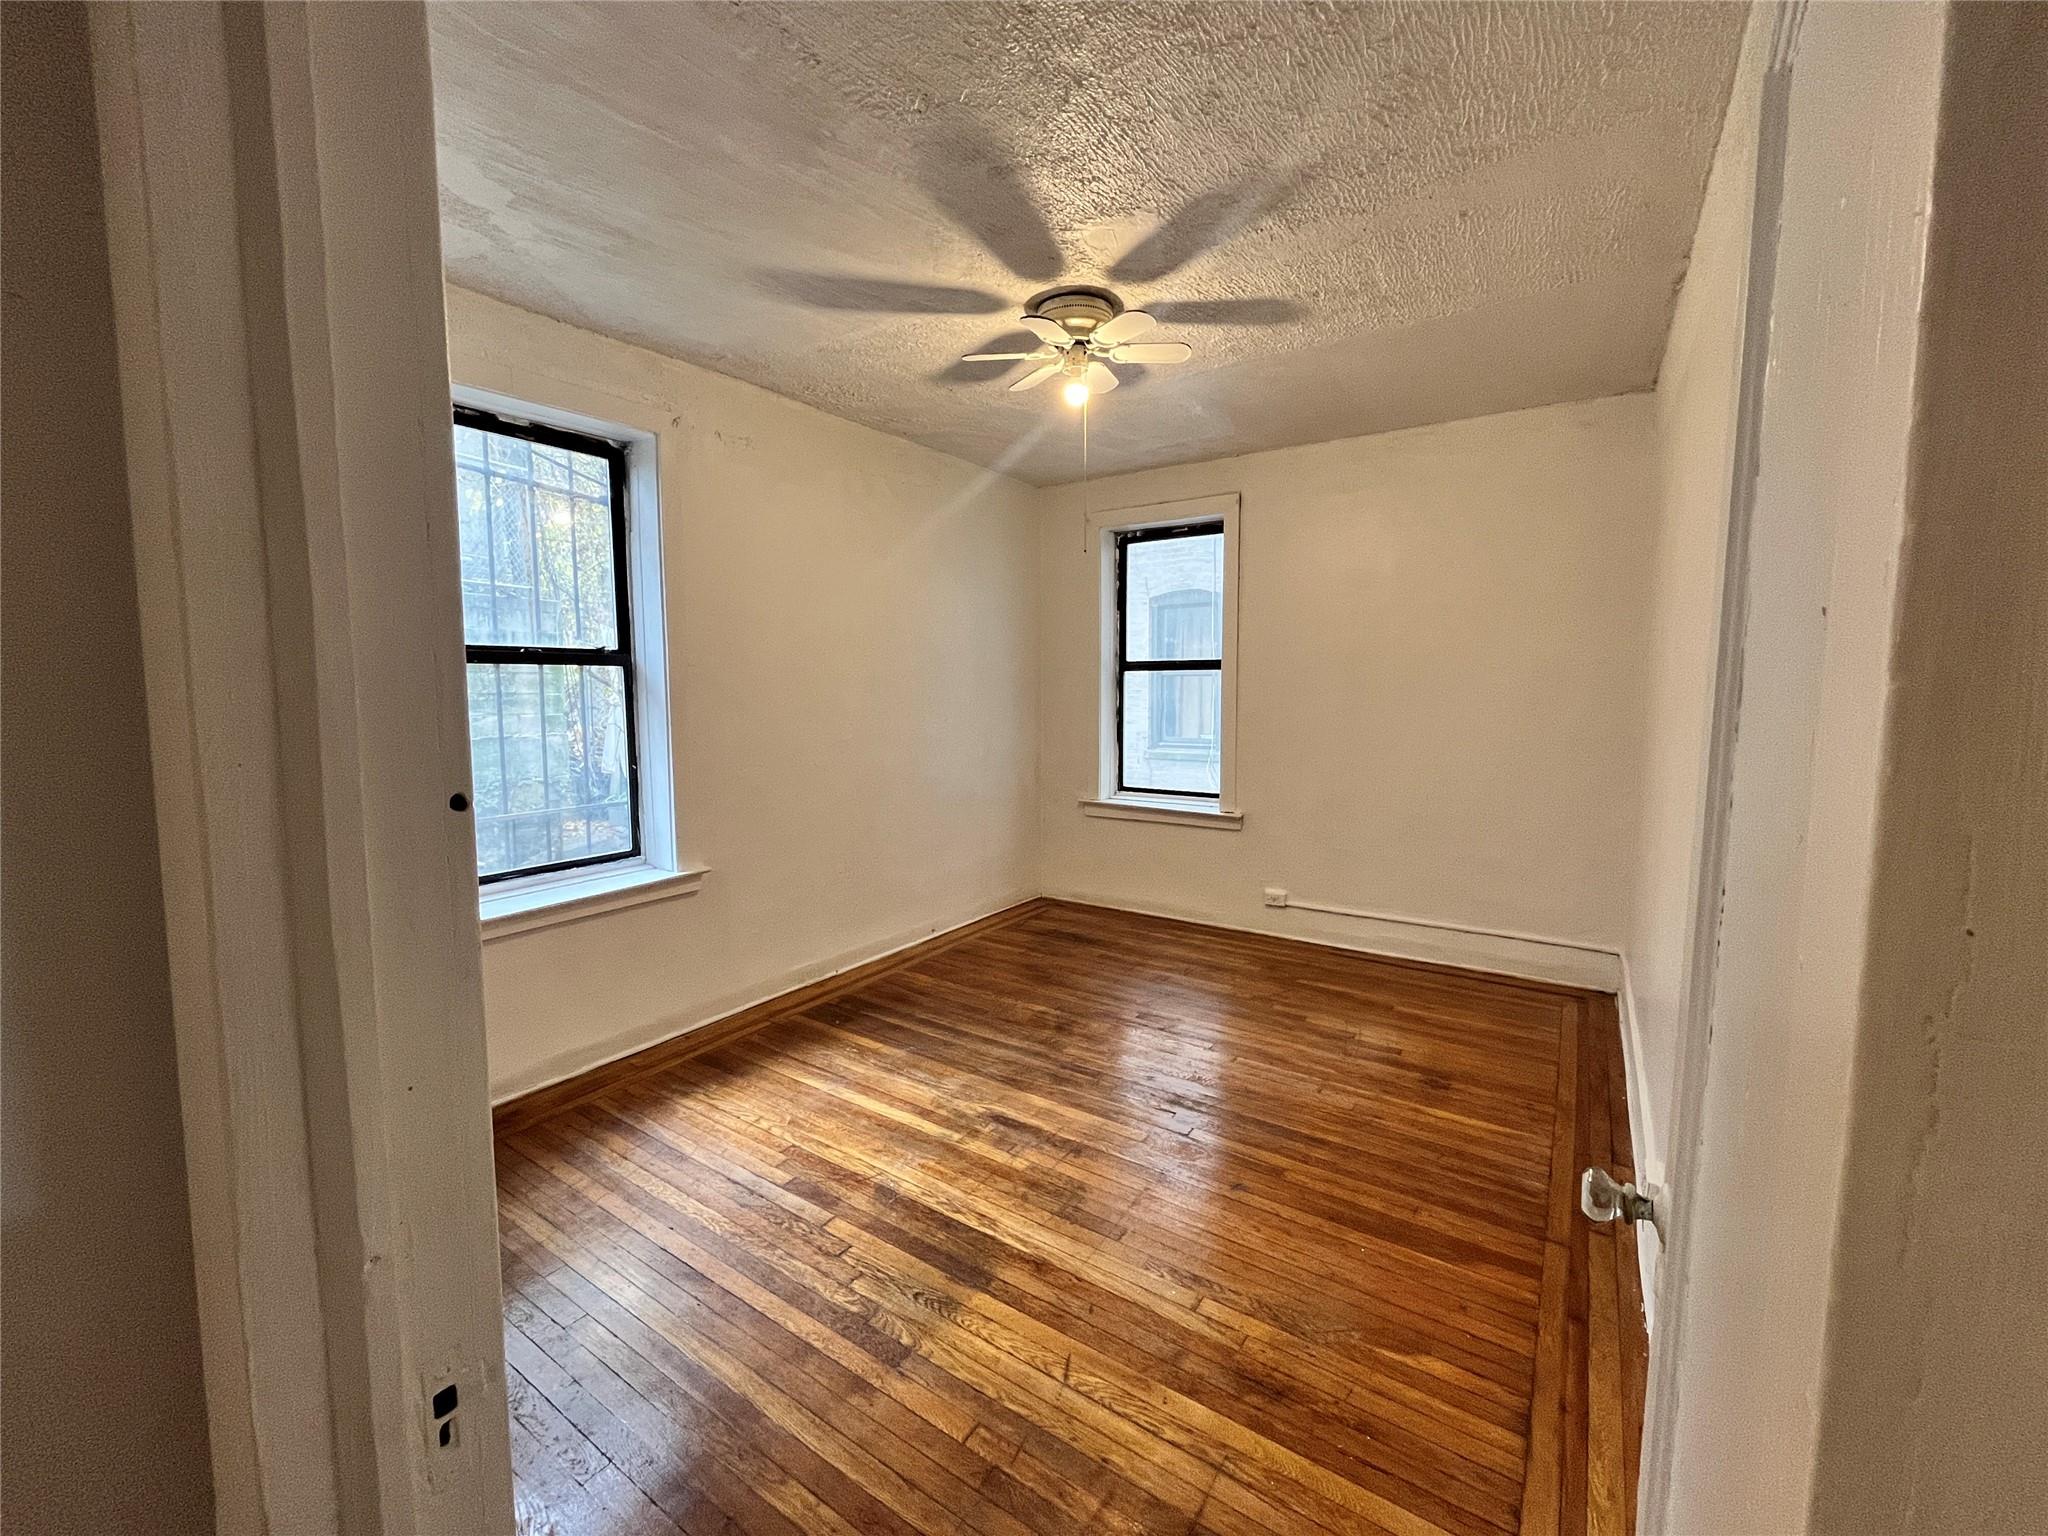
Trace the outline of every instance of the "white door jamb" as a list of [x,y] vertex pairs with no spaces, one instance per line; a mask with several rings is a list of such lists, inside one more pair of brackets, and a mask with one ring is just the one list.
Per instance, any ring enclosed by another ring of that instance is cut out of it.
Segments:
[[1788,125],[1789,91],[1804,0],[1777,0],[1761,93],[1748,267],[1745,282],[1741,369],[1722,570],[1716,669],[1681,999],[1678,1077],[1661,1235],[1666,1245],[1660,1262],[1644,1427],[1638,1507],[1645,1532],[1661,1530],[1671,1468],[1686,1274],[1691,1249],[1694,1173],[1707,1077],[1737,732],[1742,691],[1751,534],[1755,504]]
[[[512,1516],[471,829],[450,798],[469,793],[432,104],[425,18],[419,5],[114,4],[94,6],[91,22],[186,1147],[219,1530],[233,1532],[509,1532]],[[452,1382],[460,1431],[441,1447],[427,1400]]]

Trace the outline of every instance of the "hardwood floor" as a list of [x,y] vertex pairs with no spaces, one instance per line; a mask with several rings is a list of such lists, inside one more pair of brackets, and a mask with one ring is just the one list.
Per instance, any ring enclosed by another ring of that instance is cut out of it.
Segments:
[[1074,905],[1034,902],[920,953],[757,1010],[711,1043],[678,1041],[513,1105],[499,1116],[498,1157],[514,1449],[523,1530],[581,1536],[684,1532],[1175,1533],[1601,1533],[1631,1530],[1645,1357],[1632,1234],[1590,1226],[1574,1210],[1579,1167],[1631,1168],[1613,999]]

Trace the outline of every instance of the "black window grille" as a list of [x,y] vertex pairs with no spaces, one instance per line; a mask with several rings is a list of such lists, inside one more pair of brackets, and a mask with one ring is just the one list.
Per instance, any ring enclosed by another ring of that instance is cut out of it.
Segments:
[[620,443],[460,406],[453,417],[479,879],[484,883],[634,858],[641,854],[634,664],[628,578],[626,454]]

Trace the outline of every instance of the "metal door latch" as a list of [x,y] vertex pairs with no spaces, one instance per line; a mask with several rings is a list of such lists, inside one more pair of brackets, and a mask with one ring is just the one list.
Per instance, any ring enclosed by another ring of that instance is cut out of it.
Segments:
[[1629,1223],[1646,1220],[1655,1223],[1654,1199],[1639,1190],[1634,1183],[1618,1183],[1601,1167],[1589,1167],[1583,1171],[1580,1188],[1580,1204],[1583,1214],[1593,1222],[1604,1223],[1619,1219]]

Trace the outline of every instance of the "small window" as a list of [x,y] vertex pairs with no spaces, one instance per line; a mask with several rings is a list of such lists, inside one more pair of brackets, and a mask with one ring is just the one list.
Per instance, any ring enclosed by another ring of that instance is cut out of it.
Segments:
[[626,461],[623,447],[607,440],[460,407],[453,413],[478,873],[482,883],[633,858],[642,852],[637,776],[634,659],[626,577]]
[[1224,532],[1221,523],[1202,523],[1125,531],[1115,534],[1116,633],[1118,638],[1116,694],[1117,791],[1218,800],[1221,786],[1221,753]]

